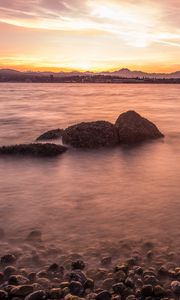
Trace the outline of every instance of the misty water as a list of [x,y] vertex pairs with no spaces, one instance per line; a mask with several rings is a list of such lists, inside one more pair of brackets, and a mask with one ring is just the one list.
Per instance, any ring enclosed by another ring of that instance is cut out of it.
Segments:
[[81,121],[104,120],[115,122],[119,114],[130,109],[135,110],[155,123],[165,135],[164,139],[147,143],[134,147],[116,147],[112,149],[104,149],[85,151],[71,149],[61,156],[54,158],[44,158],[0,157],[0,227],[4,230],[9,241],[22,241],[33,228],[42,230],[44,240],[48,243],[59,243],[63,247],[71,247],[75,249],[80,249],[90,246],[109,243],[116,243],[121,240],[148,241],[156,241],[178,253],[180,246],[180,118],[180,85],[112,84],[25,84],[1,83],[0,88],[0,144],[5,145],[17,143],[29,143],[34,141],[37,136],[50,129],[63,128]]

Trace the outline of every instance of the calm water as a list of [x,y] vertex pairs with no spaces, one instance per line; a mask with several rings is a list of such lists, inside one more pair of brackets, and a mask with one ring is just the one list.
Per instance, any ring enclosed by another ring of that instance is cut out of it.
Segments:
[[125,238],[134,239],[149,239],[158,240],[167,245],[174,243],[175,247],[180,247],[180,239],[179,235],[180,227],[179,215],[180,207],[180,85],[110,85],[96,84],[92,85],[64,84],[0,84],[0,144],[31,142],[39,135],[47,130],[55,128],[63,128],[80,121],[87,121],[104,119],[114,122],[120,113],[130,109],[134,109],[154,122],[166,136],[164,140],[148,143],[135,148],[121,148],[87,151],[71,150],[59,157],[54,159],[0,158],[0,227],[4,229],[10,237],[23,238],[32,227],[41,229],[46,239],[60,239],[62,243],[70,243],[82,246],[88,243],[95,243],[106,240],[117,240]]

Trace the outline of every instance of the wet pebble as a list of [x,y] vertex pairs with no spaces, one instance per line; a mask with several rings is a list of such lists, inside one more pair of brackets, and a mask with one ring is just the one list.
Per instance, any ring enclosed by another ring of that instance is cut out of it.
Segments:
[[11,296],[24,297],[25,297],[34,291],[34,289],[32,285],[21,285],[23,286],[18,286],[13,288],[10,292]]
[[171,288],[174,293],[178,295],[180,295],[180,282],[178,281],[172,281],[171,284]]
[[69,289],[71,294],[78,296],[79,296],[81,295],[83,291],[83,287],[81,283],[78,281],[71,281],[69,285]]
[[45,291],[41,290],[37,290],[39,291],[36,291],[32,293],[25,297],[25,300],[42,300],[46,299],[46,295]]
[[108,291],[104,290],[104,291],[99,292],[96,297],[96,300],[110,300],[111,299],[111,295]]
[[110,256],[105,256],[107,257],[103,257],[101,260],[101,264],[105,266],[110,264],[112,259]]
[[52,289],[51,289],[49,293],[49,297],[52,299],[60,299],[62,296],[62,289],[60,288],[54,288]]
[[0,290],[0,300],[6,300],[8,297],[8,293],[6,291],[2,290]]
[[7,254],[1,257],[1,263],[2,265],[6,265],[15,263],[16,259],[15,255],[11,254]]
[[141,292],[143,297],[146,297],[154,295],[153,294],[153,286],[151,285],[144,285],[142,288]]

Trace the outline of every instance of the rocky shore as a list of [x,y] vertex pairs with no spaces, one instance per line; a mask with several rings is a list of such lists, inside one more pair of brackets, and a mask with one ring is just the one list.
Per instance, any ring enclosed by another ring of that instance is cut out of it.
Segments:
[[169,247],[161,247],[150,241],[135,242],[126,240],[122,240],[115,244],[106,242],[99,247],[90,246],[86,248],[76,251],[60,248],[57,243],[49,244],[44,242],[40,230],[34,230],[28,234],[25,240],[17,245],[8,243],[4,241],[2,236],[0,255],[0,299],[24,300],[40,300],[51,299],[80,300],[84,299],[91,300],[180,300],[180,266],[178,266],[178,257],[179,253],[175,254]]

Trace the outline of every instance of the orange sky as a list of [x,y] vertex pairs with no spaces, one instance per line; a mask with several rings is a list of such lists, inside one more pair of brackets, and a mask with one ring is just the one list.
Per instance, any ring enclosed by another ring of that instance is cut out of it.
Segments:
[[180,8],[180,0],[128,0],[124,1],[120,0],[25,0],[0,0],[0,36],[1,40],[0,55],[0,68],[13,68],[21,70],[52,70],[56,71],[63,70],[89,70],[94,71],[119,69],[126,67],[133,69],[154,72],[172,72],[180,69],[180,20],[179,16]]

